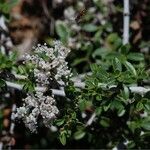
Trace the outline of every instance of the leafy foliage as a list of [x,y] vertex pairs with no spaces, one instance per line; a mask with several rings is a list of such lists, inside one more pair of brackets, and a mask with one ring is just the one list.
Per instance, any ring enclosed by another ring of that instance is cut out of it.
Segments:
[[[41,141],[32,134],[24,129],[26,139],[34,139],[36,144],[32,148],[39,148],[39,144],[43,148],[48,148],[44,145],[49,145],[53,148],[75,148],[82,148],[105,148],[109,149],[116,147],[120,144],[124,145],[128,149],[135,148],[133,149],[149,148],[150,128],[150,91],[144,92],[137,91],[133,92],[131,88],[133,86],[141,86],[149,89],[150,72],[149,74],[149,53],[141,53],[136,50],[133,43],[122,46],[122,42],[120,34],[120,29],[116,32],[112,21],[111,23],[108,8],[104,2],[97,0],[93,0],[94,10],[92,10],[92,7],[87,8],[86,14],[82,17],[81,22],[60,20],[55,23],[56,34],[63,43],[72,49],[72,52],[68,58],[68,61],[75,74],[90,71],[90,75],[85,75],[85,79],[82,80],[85,84],[85,88],[77,88],[70,78],[64,80],[64,87],[66,97],[55,96],[60,113],[56,119],[52,123],[53,127],[55,127],[55,131],[53,132],[40,126],[38,129],[39,133],[39,137],[43,137]],[[0,105],[5,103],[7,107],[12,105],[12,94],[18,106],[22,103],[21,101],[26,95],[28,92],[34,94],[36,86],[33,71],[35,66],[31,63],[26,64],[20,64],[16,61],[17,57],[16,53],[11,53],[10,55],[6,56],[0,52]],[[18,91],[12,90],[6,85],[7,81],[18,83],[23,85],[23,91]],[[11,4],[10,6],[3,2],[0,6],[2,9],[3,13],[8,14]],[[56,84],[55,81],[49,84],[45,95],[52,95],[51,86]],[[136,47],[142,49],[149,47],[149,43],[143,41],[143,43]],[[0,110],[0,132],[4,128],[2,123],[3,117],[3,112]],[[24,75],[28,78],[22,79],[16,79],[13,73]],[[122,8],[118,5],[114,6],[113,3],[112,9],[116,9],[116,13],[122,12]],[[47,56],[42,54],[38,57],[45,60],[49,60]],[[73,6],[76,11],[80,11],[80,5]],[[20,130],[17,120],[16,122],[16,130]],[[55,85],[56,89],[62,89],[59,84]],[[10,93],[10,98],[7,98],[7,93]],[[39,122],[43,121],[39,116]],[[71,28],[75,25],[75,29]]]

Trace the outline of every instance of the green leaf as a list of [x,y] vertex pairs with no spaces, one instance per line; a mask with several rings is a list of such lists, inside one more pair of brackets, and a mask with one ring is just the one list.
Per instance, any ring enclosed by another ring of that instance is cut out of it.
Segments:
[[57,126],[60,126],[64,124],[64,119],[57,119],[55,122]]
[[146,92],[144,96],[144,97],[149,99],[150,97],[150,90]]
[[121,72],[122,70],[122,65],[119,59],[118,58],[114,58],[113,61],[113,69],[116,70],[117,70]]
[[98,27],[92,24],[86,24],[81,28],[85,31],[90,32],[95,32],[98,28]]
[[80,100],[79,103],[79,107],[81,111],[84,111],[86,107],[86,101],[84,100]]
[[145,104],[144,105],[145,110],[150,111],[150,102]]
[[145,120],[147,121],[143,121],[143,124],[142,122],[141,127],[145,129],[145,130],[149,130],[150,132],[150,120]]
[[17,57],[17,53],[18,55],[17,51],[13,51],[15,52],[10,53],[9,58],[11,61],[16,61]]
[[57,21],[56,24],[56,32],[60,38],[61,38],[62,42],[67,43],[69,36],[69,28],[67,28],[67,27],[63,22],[59,21]]
[[4,2],[0,2],[0,10],[4,13],[8,14],[13,6],[17,4],[18,0],[10,0],[12,1]]
[[127,124],[130,129],[134,134],[135,130],[135,129],[140,128],[140,123],[138,122],[132,121],[128,121]]
[[110,119],[105,117],[102,117],[101,121],[100,119],[100,124],[104,127],[109,127],[110,125]]
[[129,94],[130,96],[129,89],[127,86],[123,85],[123,88],[122,95],[125,100],[129,99]]
[[98,71],[99,68],[97,64],[91,64],[90,67],[92,72],[94,72]]
[[124,44],[126,45],[122,45],[119,51],[120,51],[121,54],[126,54],[124,55],[128,54],[128,53],[130,49],[130,45],[128,44]]
[[126,68],[131,74],[134,74],[132,75],[137,76],[137,73],[135,69],[131,63],[127,61],[126,60],[124,64]]
[[2,79],[0,79],[0,87],[2,87],[6,86],[6,84],[4,80]]
[[144,55],[141,53],[131,53],[126,57],[130,60],[137,61],[143,61],[144,59]]
[[[96,98],[97,101],[101,101],[102,100],[102,96],[101,95],[97,95]],[[97,94],[97,93],[96,92],[96,94]]]
[[21,74],[25,74],[26,72],[25,68],[23,67],[25,66],[19,65],[18,68],[19,73]]
[[116,51],[121,45],[122,41],[120,37],[119,37],[117,33],[112,33],[109,35],[108,36],[106,40],[106,43],[107,41],[110,47],[111,52],[112,51]]
[[28,81],[24,84],[23,89],[24,91],[29,92],[27,91],[33,92],[35,90],[35,86],[34,83],[30,82],[32,81]]
[[99,41],[99,39],[100,39],[103,32],[102,32],[101,28],[98,29],[100,30],[95,33],[94,38],[95,40]]
[[[103,82],[107,82],[109,77],[109,75],[105,69],[104,67],[100,66],[97,65],[97,64],[93,64],[90,66],[93,73],[93,75],[95,75],[98,79],[99,81]],[[95,84],[97,85],[99,83],[96,82]]]
[[117,33],[112,33],[108,35],[107,40],[109,43],[115,43],[118,39],[119,37]]
[[134,94],[134,98],[136,101],[140,101],[142,98],[142,96],[140,94],[136,93]]
[[101,107],[97,107],[95,111],[96,113],[96,115],[100,115],[102,112],[102,108]]
[[74,133],[74,138],[75,140],[79,140],[83,138],[85,136],[86,132],[81,130],[78,131]]
[[140,102],[138,102],[136,106],[136,109],[139,111],[143,109],[144,107],[142,103]]
[[129,143],[127,145],[127,149],[132,149],[137,145],[133,142],[135,141],[129,141]]
[[110,108],[110,104],[106,106],[103,106],[103,108],[105,112]]
[[91,107],[92,103],[91,101],[84,100],[80,100],[79,103],[79,107],[81,111],[83,111],[87,108]]
[[72,66],[75,66],[87,61],[87,58],[78,58],[74,60],[72,64]]
[[114,100],[109,104],[111,105],[111,109],[114,110],[115,109],[119,110],[123,110],[124,108],[124,107],[120,101],[118,100]]
[[119,117],[122,117],[125,113],[125,109],[119,109],[117,113]]
[[92,54],[93,59],[94,58],[100,56],[101,57],[105,57],[105,56],[108,52],[109,51],[105,48],[97,48]]
[[66,145],[66,133],[64,132],[62,132],[59,137],[59,139],[62,144],[62,145]]

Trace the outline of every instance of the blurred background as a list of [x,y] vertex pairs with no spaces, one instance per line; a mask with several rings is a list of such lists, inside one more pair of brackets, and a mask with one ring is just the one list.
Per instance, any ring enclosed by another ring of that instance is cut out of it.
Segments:
[[[46,43],[50,46],[54,39],[60,39],[65,45],[71,49],[71,52],[67,59],[71,68],[73,68],[74,74],[88,72],[90,68],[89,64],[96,62],[96,63],[105,65],[105,57],[109,52],[117,50],[122,43],[123,25],[123,0],[0,0],[0,41],[1,51],[7,54],[10,51],[17,51],[19,55],[18,61],[22,60],[23,54],[32,52],[32,47],[40,43]],[[150,63],[150,0],[130,0],[130,38],[131,50],[134,52],[139,52],[143,53],[148,67]],[[13,148],[23,148],[25,149],[38,148],[86,148],[90,147],[85,139],[78,141],[71,140],[66,146],[62,146],[57,139],[57,134],[50,130],[41,126],[39,130],[38,134],[32,134],[29,130],[25,128],[23,122],[16,122],[15,135],[16,143]],[[0,126],[1,134],[9,129],[9,121],[11,109],[10,110],[11,103],[11,102],[5,100],[6,106],[4,110],[1,104],[0,114]],[[18,93],[17,98],[19,102],[20,93]]]

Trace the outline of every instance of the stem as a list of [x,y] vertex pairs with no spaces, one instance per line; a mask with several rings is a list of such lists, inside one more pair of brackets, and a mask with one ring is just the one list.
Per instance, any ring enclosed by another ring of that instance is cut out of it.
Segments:
[[123,44],[125,44],[129,43],[129,23],[130,19],[129,4],[129,0],[124,0],[124,7],[123,16],[124,14],[123,21]]
[[[11,88],[16,88],[14,89],[22,90],[23,89],[23,85],[14,83],[7,81],[6,82],[7,86]],[[52,90],[52,94],[60,96],[64,96],[63,97],[65,96],[65,92],[63,90],[51,89]],[[35,87],[35,91],[42,92],[46,91],[47,88],[45,87]]]
[[[16,104],[13,104],[12,107],[11,118],[11,122],[9,132],[11,136],[14,134],[15,122],[14,123],[15,118],[14,117],[14,113],[16,109]],[[11,146],[13,145],[9,144],[11,145],[7,145],[9,146],[8,149],[11,150]]]
[[0,142],[0,150],[4,149],[3,148],[3,144],[4,143]]
[[11,120],[10,131],[9,129],[10,134],[14,134],[14,129],[15,125],[14,121],[14,117],[13,113],[15,112],[16,108],[16,104],[13,104],[12,107]]
[[[143,94],[149,91],[150,91],[149,87],[148,89],[147,89],[143,87],[132,86],[128,88],[130,89],[132,93],[136,93]],[[23,88],[23,85],[18,84],[7,81],[6,82],[7,86],[13,88],[20,90],[24,89]],[[61,96],[65,96],[65,94],[64,90],[52,89],[51,89],[53,94],[56,95]],[[35,90],[41,92],[47,91],[45,90],[48,88],[45,87],[36,87]],[[84,88],[85,87],[85,83],[81,82],[76,84],[75,83],[76,87],[80,88]]]
[[87,120],[86,127],[91,125],[93,122],[96,116],[96,113],[93,113],[88,121]]
[[[79,75],[78,77],[74,77],[70,79],[74,82],[74,86],[76,87],[83,88],[85,87],[85,85],[82,81],[81,83],[81,78],[82,80],[85,76],[85,74],[81,74],[83,75]],[[22,80],[28,79],[27,78],[27,76],[21,75],[19,75],[14,73],[12,74],[16,77],[15,78]],[[64,82],[60,81],[57,82],[62,86],[65,86]],[[88,75],[92,73],[87,73],[87,75]]]

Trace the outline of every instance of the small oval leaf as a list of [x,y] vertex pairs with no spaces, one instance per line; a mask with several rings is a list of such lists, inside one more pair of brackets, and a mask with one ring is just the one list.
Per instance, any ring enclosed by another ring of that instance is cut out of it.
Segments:
[[82,139],[85,135],[86,133],[84,131],[80,130],[74,133],[74,137],[77,141],[78,140]]
[[132,75],[137,76],[137,73],[135,69],[131,63],[127,61],[126,60],[124,64],[126,68],[131,74],[134,74]]
[[121,72],[122,70],[122,65],[119,59],[118,58],[114,58],[113,61],[113,66],[114,70],[117,70]]

